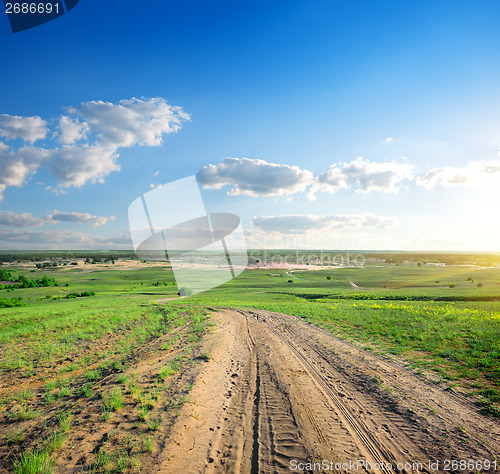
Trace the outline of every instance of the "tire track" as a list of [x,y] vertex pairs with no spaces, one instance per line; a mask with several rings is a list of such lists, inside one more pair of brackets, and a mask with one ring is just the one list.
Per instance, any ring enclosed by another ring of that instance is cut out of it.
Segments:
[[[470,443],[465,436],[457,435],[445,436],[451,432],[441,426],[448,421],[436,416],[433,420],[407,408],[406,400],[397,400],[373,381],[375,375],[384,379],[388,387],[403,383],[416,390],[415,401],[419,403],[431,394],[441,404],[450,405],[452,411],[460,408],[449,394],[435,387],[431,389],[404,368],[356,348],[326,332],[295,317],[266,311],[225,309],[220,314],[226,322],[226,339],[232,341],[221,348],[222,368],[215,360],[212,370],[219,367],[224,376],[215,380],[212,376],[202,390],[209,388],[223,397],[223,403],[207,404],[200,417],[211,421],[207,425],[200,421],[196,437],[197,446],[206,446],[206,463],[194,472],[243,474],[290,473],[293,461],[303,463],[299,472],[317,472],[324,459],[328,462],[329,472],[342,472],[429,473],[428,462],[434,459],[493,459],[497,443],[490,440],[480,446],[481,437],[475,437]],[[352,468],[342,467],[351,462],[362,461],[363,465]],[[452,423],[458,423],[459,417],[448,410]],[[222,408],[216,413],[210,408],[217,405]],[[173,458],[177,448],[170,444]],[[183,453],[191,449],[185,446]]]
[[386,463],[395,464],[400,460],[396,459],[393,453],[395,446],[392,446],[392,450],[388,449],[359,421],[356,415],[331,386],[330,379],[338,378],[338,374],[333,374],[331,370],[323,367],[322,371],[318,370],[314,363],[314,356],[320,355],[306,342],[300,341],[309,348],[309,355],[306,357],[298,344],[291,338],[284,336],[285,333],[276,329],[278,325],[276,319],[272,317],[263,318],[261,314],[260,321],[267,323],[268,330],[273,332],[276,336],[282,339],[284,343],[288,345],[307,371],[315,381],[318,387],[330,401],[332,405],[348,428],[363,456],[367,461],[373,464],[378,464],[382,466],[381,472],[391,472],[384,467]]

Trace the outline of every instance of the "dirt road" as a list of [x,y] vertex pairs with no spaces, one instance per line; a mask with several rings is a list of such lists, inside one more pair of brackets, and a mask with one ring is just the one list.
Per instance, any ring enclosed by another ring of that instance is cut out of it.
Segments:
[[223,310],[215,315],[218,325],[214,338],[216,346],[211,359],[198,378],[193,389],[194,406],[187,407],[166,440],[164,446],[144,472],[242,473],[321,472],[318,466],[328,466],[330,472],[471,472],[445,464],[449,460],[493,461],[500,451],[500,423],[484,417],[464,398],[414,374],[402,365],[367,352],[295,317],[262,311]]

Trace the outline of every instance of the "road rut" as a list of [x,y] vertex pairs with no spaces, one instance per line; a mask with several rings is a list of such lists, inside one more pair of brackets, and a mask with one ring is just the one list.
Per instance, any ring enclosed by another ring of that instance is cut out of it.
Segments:
[[456,472],[444,469],[446,459],[492,460],[500,451],[500,432],[498,423],[483,416],[460,395],[444,391],[437,385],[419,377],[397,362],[387,360],[363,350],[295,317],[265,311],[228,309],[220,311],[219,341],[210,363],[196,382],[193,392],[197,416],[181,418],[164,449],[148,472],[179,472],[189,464],[189,472],[267,473],[311,472],[328,463],[329,472]]

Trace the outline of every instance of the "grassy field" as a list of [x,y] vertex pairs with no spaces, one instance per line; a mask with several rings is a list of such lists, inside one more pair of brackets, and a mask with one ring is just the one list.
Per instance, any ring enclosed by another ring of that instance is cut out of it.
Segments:
[[[0,298],[21,298],[25,306],[0,309],[0,417],[2,442],[0,446],[0,469],[18,472],[50,472],[58,451],[66,442],[69,434],[86,428],[73,426],[72,419],[87,410],[93,426],[121,423],[123,417],[135,423],[125,434],[118,429],[91,459],[82,462],[82,468],[99,472],[120,471],[139,463],[139,457],[153,448],[157,431],[162,426],[172,425],[182,404],[189,402],[189,392],[195,370],[209,355],[201,342],[209,324],[206,309],[198,306],[155,305],[153,300],[178,294],[171,274],[160,268],[122,269],[93,265],[86,268],[36,270],[37,276],[51,274],[60,285],[56,287],[2,290]],[[28,278],[33,274],[26,267],[9,266],[13,274],[24,273]],[[67,294],[86,292],[96,295],[66,299]],[[141,368],[144,361],[154,368]]]
[[[58,281],[58,286],[0,290],[0,298],[19,298],[23,306],[0,308],[0,418],[3,440],[1,448],[2,468],[15,467],[15,472],[31,472],[24,467],[38,464],[50,466],[73,428],[71,419],[83,409],[83,401],[93,408],[88,415],[104,425],[130,411],[134,413],[127,440],[118,432],[85,465],[86,469],[102,472],[140,465],[140,456],[152,449],[158,428],[174,421],[179,404],[187,403],[193,370],[210,357],[204,342],[210,326],[210,309],[220,307],[251,307],[296,315],[378,353],[403,360],[417,370],[432,374],[437,382],[466,394],[489,416],[500,417],[500,269],[462,265],[442,266],[417,262],[387,263],[382,259],[368,258],[362,267],[291,271],[275,269],[250,269],[224,285],[194,297],[177,299],[177,288],[172,274],[166,267],[121,260],[113,264],[83,264],[40,269],[29,263],[3,265],[14,275],[25,275],[28,280],[48,276]],[[153,370],[143,373],[137,369],[148,358],[154,358]],[[66,297],[87,292],[93,296]]]

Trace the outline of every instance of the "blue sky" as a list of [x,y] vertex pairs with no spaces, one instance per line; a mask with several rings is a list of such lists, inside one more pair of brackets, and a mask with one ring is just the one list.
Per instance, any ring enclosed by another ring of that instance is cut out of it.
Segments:
[[500,105],[500,4],[496,1],[396,1],[348,1],[198,2],[190,1],[112,2],[82,1],[69,13],[40,27],[12,34],[5,14],[0,15],[3,68],[0,101],[0,248],[129,248],[127,206],[141,194],[170,181],[198,174],[207,209],[240,214],[250,246],[314,246],[355,249],[478,250],[499,251]]

